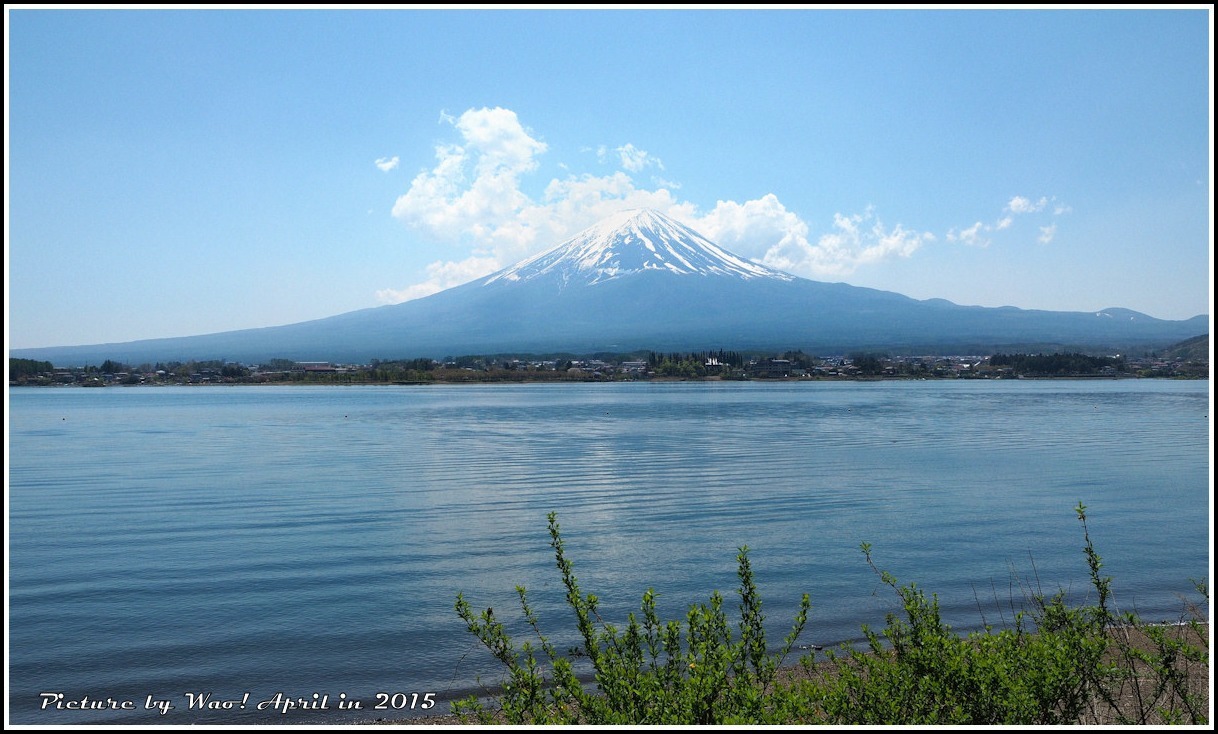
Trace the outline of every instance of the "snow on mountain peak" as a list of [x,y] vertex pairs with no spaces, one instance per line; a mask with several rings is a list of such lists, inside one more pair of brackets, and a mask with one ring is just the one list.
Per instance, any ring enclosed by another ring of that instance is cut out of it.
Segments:
[[590,285],[644,271],[663,271],[678,275],[724,276],[744,279],[767,278],[788,281],[795,277],[728,252],[688,227],[652,209],[622,210],[587,228],[559,245],[490,276],[482,283],[527,281],[544,276],[558,277],[563,284],[580,283]]

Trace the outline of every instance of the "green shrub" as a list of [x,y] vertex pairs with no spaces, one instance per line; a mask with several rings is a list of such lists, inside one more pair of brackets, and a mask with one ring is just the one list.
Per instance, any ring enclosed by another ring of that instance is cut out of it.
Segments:
[[518,652],[490,609],[476,616],[462,595],[457,596],[456,610],[469,629],[508,670],[496,711],[488,711],[474,696],[453,705],[455,713],[467,720],[516,724],[703,724],[765,720],[777,671],[806,623],[810,602],[805,594],[793,627],[778,655],[770,655],[767,649],[760,599],[752,575],[747,546],[738,550],[738,566],[740,606],[739,638],[734,637],[717,591],[707,603],[690,606],[683,625],[677,621],[661,622],[657,614],[654,591],[649,589],[642,598],[641,619],[631,613],[624,631],[600,620],[596,595],[582,593],[565,552],[555,513],[549,513],[551,542],[583,645],[572,656],[588,658],[595,672],[596,692],[586,691],[568,658],[558,655],[540,628],[523,587],[517,587],[524,617],[533,629],[550,667],[548,680],[530,643],[524,643]]
[[868,650],[844,649],[844,657],[830,656],[837,663],[831,675],[801,686],[805,698],[819,701],[819,711],[827,723],[858,724],[1065,724],[1076,722],[1093,696],[1092,686],[1098,678],[1105,645],[1102,620],[1090,608],[1070,609],[1061,595],[1039,600],[1034,614],[1035,634],[1027,629],[1025,612],[1017,614],[1013,628],[996,632],[991,628],[962,637],[941,621],[937,597],[928,598],[915,584],[899,586],[895,578],[873,565],[868,544],[862,546],[868,563],[899,596],[906,618],[889,613],[885,630],[880,634],[864,626]]
[[[490,710],[473,696],[453,704],[454,713],[466,722],[522,724],[987,724],[1026,725],[1207,723],[1208,631],[1195,607],[1189,624],[1170,627],[1145,623],[1132,614],[1117,615],[1109,609],[1111,578],[1099,574],[1102,564],[1087,531],[1085,507],[1080,503],[1075,510],[1082,525],[1091,583],[1098,597],[1093,605],[1069,606],[1063,591],[1051,596],[1029,590],[1026,610],[1016,614],[1011,628],[958,635],[941,620],[937,596],[928,596],[914,584],[903,585],[873,563],[870,544],[861,544],[866,562],[897,595],[904,615],[889,614],[880,633],[864,625],[865,649],[842,646],[818,664],[810,653],[792,670],[779,669],[807,622],[810,601],[804,594],[792,628],[776,654],[768,651],[760,602],[746,546],[737,552],[740,620],[734,635],[717,591],[707,603],[691,605],[683,622],[659,620],[653,589],[643,594],[640,617],[630,613],[624,630],[601,620],[598,597],[581,591],[564,548],[555,513],[549,515],[551,542],[583,646],[560,656],[541,630],[523,587],[516,587],[524,617],[536,636],[544,664],[530,641],[517,648],[490,609],[476,615],[460,593],[455,609],[472,634],[507,668],[501,691]],[[592,666],[594,688],[582,684],[570,659],[586,658]],[[1208,587],[1194,584],[1208,604]]]

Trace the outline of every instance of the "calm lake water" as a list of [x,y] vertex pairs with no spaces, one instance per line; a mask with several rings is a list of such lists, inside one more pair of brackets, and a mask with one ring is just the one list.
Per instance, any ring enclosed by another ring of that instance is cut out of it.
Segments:
[[[1121,607],[1155,620],[1180,618],[1193,584],[1209,575],[1210,461],[1209,382],[1149,380],[1057,381],[658,383],[463,386],[9,389],[9,713],[15,724],[340,723],[448,711],[448,702],[501,679],[452,609],[459,590],[477,608],[490,607],[523,638],[514,586],[527,585],[544,629],[563,646],[575,642],[546,529],[546,513],[556,511],[583,590],[600,595],[607,620],[620,621],[653,586],[669,619],[719,589],[733,614],[737,547],[748,544],[773,642],[786,634],[802,593],[810,593],[814,609],[800,643],[826,646],[860,638],[860,624],[881,625],[898,600],[867,566],[858,545],[868,541],[879,566],[938,595],[947,621],[962,630],[1007,620],[1022,598],[1019,579],[1088,599],[1082,532],[1073,507],[1086,503],[1090,530]],[[84,698],[130,709],[56,708]],[[284,698],[311,704],[282,712]],[[426,692],[439,704],[424,711]]]

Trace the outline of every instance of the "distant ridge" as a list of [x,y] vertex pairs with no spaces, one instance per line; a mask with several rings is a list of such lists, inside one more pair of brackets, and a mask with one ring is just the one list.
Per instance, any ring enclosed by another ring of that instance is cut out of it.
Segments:
[[800,278],[739,257],[658,211],[643,209],[618,212],[549,250],[480,279],[418,300],[284,326],[124,343],[11,350],[11,356],[49,361],[58,366],[77,366],[112,359],[130,364],[211,359],[259,363],[273,358],[360,363],[372,360],[470,354],[725,349],[781,350],[800,349],[813,354],[838,354],[861,349],[910,354],[1036,351],[1128,351],[1161,348],[1210,331],[1208,314],[1181,321],[1160,320],[1129,309],[1110,308],[1095,312],[1061,312],[957,305],[942,299],[918,300],[890,292]]
[[1159,351],[1160,356],[1166,358],[1201,362],[1209,360],[1210,350],[1210,338],[1208,334],[1204,334],[1167,347]]

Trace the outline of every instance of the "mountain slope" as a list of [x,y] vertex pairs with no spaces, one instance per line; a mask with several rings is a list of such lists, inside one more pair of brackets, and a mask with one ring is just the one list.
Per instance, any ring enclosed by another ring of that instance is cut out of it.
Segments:
[[1203,362],[1208,361],[1210,352],[1210,341],[1208,333],[1170,346],[1162,350],[1160,356],[1165,358]]
[[542,279],[554,280],[564,287],[571,285],[590,285],[652,271],[681,275],[724,276],[748,280],[766,278],[784,282],[793,280],[794,276],[746,260],[724,250],[691,229],[653,210],[625,210],[603,220],[556,247],[478,281],[483,285],[519,283]]
[[858,349],[880,349],[908,353],[979,353],[1021,350],[1127,350],[1168,345],[1210,331],[1207,315],[1183,321],[1164,321],[1121,308],[1088,313],[959,306],[940,299],[921,301],[891,292],[798,278],[749,261],[723,249],[683,225],[649,209],[616,214],[550,250],[478,280],[415,301],[352,312],[310,322],[200,336],[90,346],[13,350],[12,356],[51,361],[59,367],[114,359],[131,364],[169,360],[216,359],[250,362],[280,357],[305,361],[366,362],[374,358],[433,357],[474,353],[574,352],[724,348],[737,349],[799,349],[828,355]]

